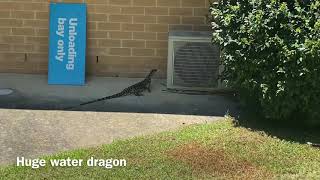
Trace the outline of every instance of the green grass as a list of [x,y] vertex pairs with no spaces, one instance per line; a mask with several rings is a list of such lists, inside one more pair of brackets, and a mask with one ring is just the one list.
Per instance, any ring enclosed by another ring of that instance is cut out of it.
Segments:
[[48,166],[37,169],[32,169],[28,167],[16,167],[13,165],[0,168],[0,179],[206,179],[215,178],[228,179],[232,178],[243,179],[320,179],[320,150],[308,146],[282,140],[268,136],[261,132],[256,132],[250,131],[244,128],[234,128],[230,120],[211,124],[190,126],[177,132],[168,132],[153,136],[140,137],[127,140],[117,141],[111,144],[95,148],[78,150],[62,153],[44,158],[47,160],[68,158],[81,159],[85,160],[91,157],[105,159],[114,158],[127,160],[127,167],[117,167],[112,169],[108,169],[101,167],[94,168],[85,166],[79,167],[54,167]]

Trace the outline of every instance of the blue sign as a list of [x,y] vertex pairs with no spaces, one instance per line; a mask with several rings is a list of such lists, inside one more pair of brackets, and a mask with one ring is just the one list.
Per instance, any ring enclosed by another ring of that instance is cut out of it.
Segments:
[[50,3],[50,14],[49,55],[48,84],[67,85],[85,85],[85,67],[86,45],[86,4],[79,3],[75,4],[63,3]]

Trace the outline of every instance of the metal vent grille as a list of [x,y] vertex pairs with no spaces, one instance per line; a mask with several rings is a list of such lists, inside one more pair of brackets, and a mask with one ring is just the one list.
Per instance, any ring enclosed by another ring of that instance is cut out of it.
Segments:
[[179,41],[173,41],[173,85],[176,86],[190,87],[209,88],[218,88],[219,61],[219,49],[211,44],[210,42],[201,42]]

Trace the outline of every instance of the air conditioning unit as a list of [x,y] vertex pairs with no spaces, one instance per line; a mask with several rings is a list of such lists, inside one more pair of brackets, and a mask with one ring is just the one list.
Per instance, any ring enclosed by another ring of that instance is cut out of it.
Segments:
[[168,56],[167,87],[168,89],[183,90],[198,90],[203,91],[222,90],[225,86],[218,80],[218,76],[224,68],[220,64],[220,52],[219,47],[211,43],[212,37],[210,32],[170,32],[169,35]]

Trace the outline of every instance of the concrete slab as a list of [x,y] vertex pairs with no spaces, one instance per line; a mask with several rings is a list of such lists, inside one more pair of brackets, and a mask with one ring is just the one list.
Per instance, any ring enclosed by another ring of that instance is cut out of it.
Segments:
[[0,165],[4,165],[10,163],[14,163],[17,156],[21,157],[32,158],[62,151],[85,147],[89,147],[109,143],[117,139],[122,139],[142,135],[146,135],[163,131],[173,130],[187,125],[201,123],[210,123],[222,118],[220,117],[194,116],[155,114],[119,113],[95,112],[73,112],[51,111],[16,110],[0,109]]
[[[57,110],[72,106],[88,101],[117,93],[129,86],[141,80],[142,79],[130,78],[88,77],[85,86],[51,86],[47,84],[47,76],[43,75],[11,74],[0,74],[0,88],[9,88],[14,90],[14,93],[6,96],[0,96],[0,108],[34,109],[39,110]],[[238,103],[229,96],[219,94],[209,95],[195,95],[181,94],[166,92],[165,79],[155,79],[152,83],[152,93],[147,92],[141,97],[129,96],[88,105],[75,109],[80,111],[113,112],[128,112],[151,113],[156,113],[190,115],[219,116],[223,116],[227,113],[237,116],[239,113]]]

